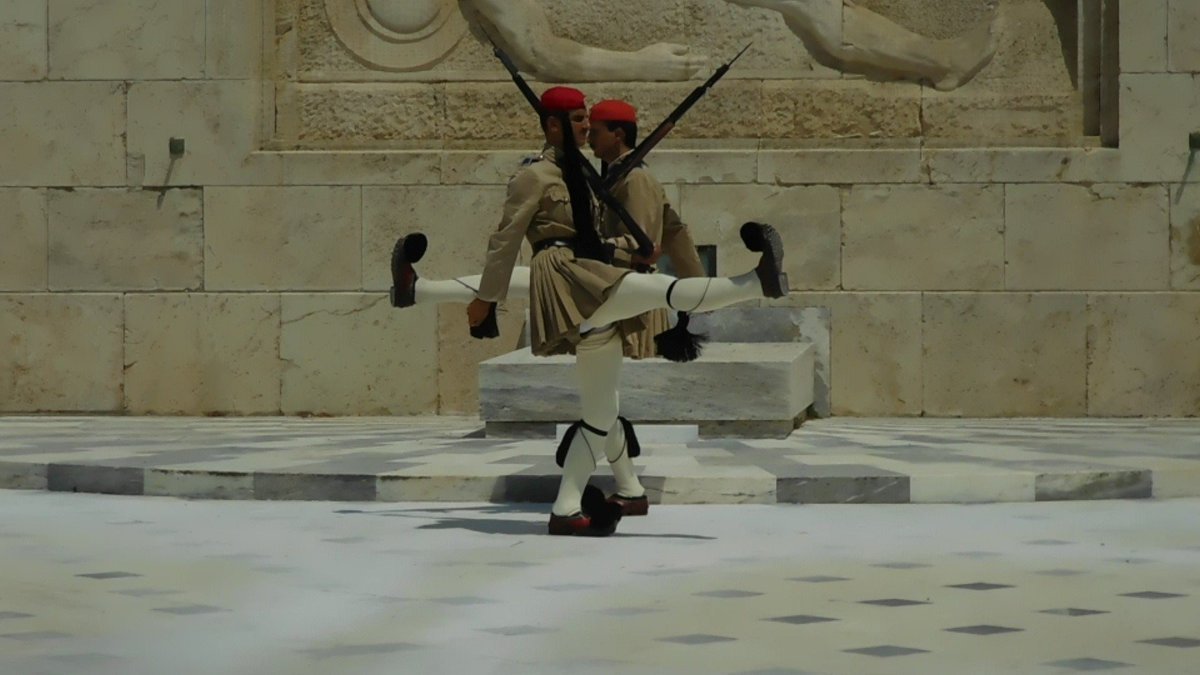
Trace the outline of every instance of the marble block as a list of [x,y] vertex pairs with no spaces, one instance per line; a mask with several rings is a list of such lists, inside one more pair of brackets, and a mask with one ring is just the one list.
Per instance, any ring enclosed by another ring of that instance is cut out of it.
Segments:
[[[623,370],[620,388],[622,415],[637,423],[697,423],[703,436],[712,434],[755,436],[788,434],[813,402],[814,347],[801,343],[709,343],[700,359],[685,365],[655,358],[629,364]],[[536,357],[526,348],[485,361],[480,368],[480,414],[490,432],[503,431],[505,426],[569,422],[580,418],[574,356]],[[548,434],[554,433],[554,424],[546,424]]]

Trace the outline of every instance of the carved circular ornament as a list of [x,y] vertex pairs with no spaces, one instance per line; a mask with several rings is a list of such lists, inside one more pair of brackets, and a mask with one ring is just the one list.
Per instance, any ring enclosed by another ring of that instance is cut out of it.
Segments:
[[467,31],[466,21],[452,0],[325,0],[326,13],[334,32],[343,45],[361,60],[378,69],[393,71],[413,71],[427,69],[443,59],[458,43]]

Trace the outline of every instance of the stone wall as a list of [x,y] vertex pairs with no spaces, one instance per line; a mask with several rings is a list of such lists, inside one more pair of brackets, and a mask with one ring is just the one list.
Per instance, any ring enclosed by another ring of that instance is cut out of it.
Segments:
[[[438,277],[476,273],[509,176],[536,132],[499,68],[469,35],[439,67],[456,71],[406,79],[372,72],[321,28],[323,0],[15,0],[0,7],[0,410],[176,414],[468,414],[476,409],[475,363],[516,347],[524,308],[518,301],[502,313],[502,339],[478,343],[465,334],[461,306],[394,312],[387,307],[386,255],[396,234],[420,228],[435,235],[422,275]],[[1189,0],[1124,2],[1120,18],[1119,148],[1104,147],[1081,132],[1081,106],[1058,22],[1062,1],[1000,0],[1006,35],[993,65],[955,93],[842,76],[813,63],[768,14],[722,29],[735,10],[719,0],[645,0],[664,9],[659,27],[622,36],[617,47],[687,38],[690,25],[721,54],[752,32],[783,51],[761,50],[711,96],[651,164],[702,244],[718,244],[720,271],[737,270],[751,260],[737,242],[736,227],[751,216],[778,224],[789,244],[790,306],[828,305],[833,311],[831,394],[835,415],[1197,415],[1200,405],[1200,166],[1186,177],[1188,132],[1200,131],[1200,4]],[[978,2],[876,0],[862,3],[932,36],[950,35],[978,20]],[[692,84],[589,84],[591,95],[627,94],[655,119]],[[555,18],[558,29],[587,42],[594,15]],[[186,139],[186,154],[173,159],[167,149],[170,137]],[[601,13],[604,2],[567,4]]]

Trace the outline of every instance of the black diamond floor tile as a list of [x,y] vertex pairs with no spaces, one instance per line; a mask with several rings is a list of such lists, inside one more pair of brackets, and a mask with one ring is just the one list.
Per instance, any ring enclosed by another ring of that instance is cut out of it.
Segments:
[[765,620],[771,621],[801,625],[804,624],[838,621],[838,619],[834,618],[809,615],[791,615],[789,616],[774,617]]
[[1129,667],[1133,664],[1090,658],[1078,658],[1074,659],[1062,660],[1043,664],[1078,671],[1095,671]]
[[762,593],[740,590],[728,589],[730,590],[721,590],[700,592],[693,594],[699,596],[719,598],[744,598],[764,595]]
[[824,583],[842,581],[848,581],[849,578],[835,576],[815,575],[817,576],[799,577],[790,577],[788,580],[812,583]]
[[1108,611],[1077,608],[1057,608],[1053,609],[1041,610],[1040,613],[1044,613],[1051,614],[1069,616],[1084,616],[1110,613]]
[[846,652],[879,657],[888,657],[901,656],[922,653],[928,653],[928,650],[918,649],[892,645],[881,645],[872,647],[842,650]]
[[723,636],[707,634],[689,634],[687,635],[676,636],[659,639],[660,641],[691,645],[697,645],[731,641],[736,640],[734,638]]
[[945,629],[946,631],[985,636],[1015,632],[1021,632],[1023,629],[991,625],[981,625],[965,626]]
[[1169,593],[1154,591],[1144,591],[1140,592],[1119,594],[1125,597],[1131,597],[1145,599],[1164,599],[1186,597],[1186,594]]
[[964,584],[948,585],[947,588],[956,588],[968,590],[976,590],[980,591],[1001,589],[1006,588],[1013,588],[1013,586],[1004,584],[998,584],[983,582],[976,582]]
[[926,605],[931,603],[922,601],[918,601],[903,599],[891,598],[889,599],[884,599],[861,601],[860,604],[867,604],[890,607],[896,607],[918,605]]
[[1137,642],[1155,645],[1182,648],[1192,648],[1200,646],[1200,640],[1191,638],[1177,637],[1164,638],[1141,640]]

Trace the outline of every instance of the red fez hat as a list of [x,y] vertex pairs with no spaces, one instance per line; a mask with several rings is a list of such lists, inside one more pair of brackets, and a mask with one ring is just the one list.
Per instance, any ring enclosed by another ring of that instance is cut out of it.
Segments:
[[556,86],[548,89],[541,95],[541,105],[546,112],[566,112],[586,108],[585,97],[581,91],[568,87]]
[[637,109],[625,101],[618,100],[605,100],[595,104],[590,110],[590,122],[610,121],[615,122],[628,122],[637,124]]

